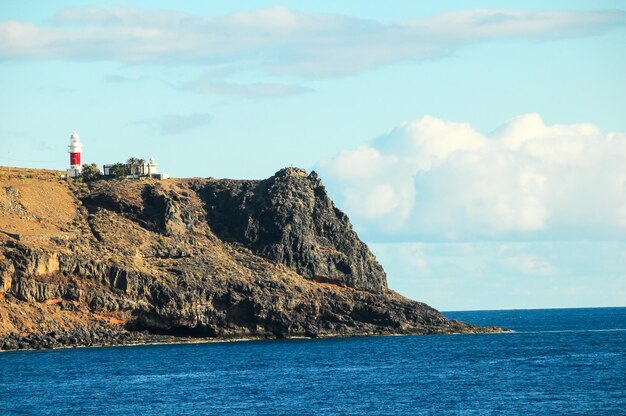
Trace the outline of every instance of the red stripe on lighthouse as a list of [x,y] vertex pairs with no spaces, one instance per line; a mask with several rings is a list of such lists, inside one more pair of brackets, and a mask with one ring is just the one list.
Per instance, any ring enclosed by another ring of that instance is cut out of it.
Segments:
[[70,153],[70,165],[80,165],[81,163],[81,154],[79,153]]

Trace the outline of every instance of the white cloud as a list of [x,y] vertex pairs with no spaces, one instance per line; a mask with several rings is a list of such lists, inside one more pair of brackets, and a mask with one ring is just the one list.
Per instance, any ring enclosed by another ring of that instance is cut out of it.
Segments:
[[468,124],[441,120],[428,116],[403,124],[368,144],[342,153],[332,159],[319,162],[317,168],[338,204],[350,214],[353,221],[370,239],[408,239],[465,240],[511,238],[519,239],[590,238],[617,238],[626,236],[626,133],[603,133],[593,124],[545,125],[538,114],[527,114],[512,119],[490,134],[480,134]]
[[376,243],[369,245],[387,272],[390,287],[409,297],[427,302],[433,306],[445,310],[472,309],[494,309],[601,306],[623,306],[626,298],[626,266],[624,259],[626,252],[626,243],[622,241],[552,241],[547,242],[397,243]]
[[209,114],[203,113],[191,113],[193,114],[177,115],[163,115],[158,117],[136,121],[134,124],[150,126],[155,129],[158,134],[163,135],[175,135],[184,133],[207,125],[211,122],[213,117]]
[[520,254],[503,259],[502,261],[505,266],[518,274],[522,274],[528,276],[551,276],[557,274],[557,269],[547,261],[539,256],[526,254]]
[[0,22],[0,59],[44,59],[109,60],[136,63],[142,62],[198,64],[206,66],[240,63],[266,72],[307,76],[348,74],[400,61],[425,59],[445,54],[467,45],[479,42],[502,39],[546,40],[557,38],[598,34],[612,27],[626,25],[626,11],[597,11],[575,12],[571,11],[471,10],[442,14],[426,18],[400,21],[382,21],[359,19],[353,17],[294,11],[282,6],[236,13],[224,16],[197,16],[179,12],[108,6],[91,6],[63,10],[48,26],[16,21]]
[[200,79],[183,85],[181,89],[202,94],[214,94],[247,98],[274,98],[295,95],[312,92],[315,90],[303,86],[278,83],[237,83],[219,80],[204,79]]

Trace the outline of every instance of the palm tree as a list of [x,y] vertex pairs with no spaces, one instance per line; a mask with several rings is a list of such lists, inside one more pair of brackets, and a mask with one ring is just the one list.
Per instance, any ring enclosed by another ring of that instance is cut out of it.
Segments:
[[130,157],[126,162],[129,167],[131,176],[136,174],[136,169],[138,161],[138,159],[134,157]]
[[140,176],[144,176],[147,174],[143,169],[146,162],[144,159],[138,158],[140,159],[136,159],[136,162],[139,169],[139,174]]

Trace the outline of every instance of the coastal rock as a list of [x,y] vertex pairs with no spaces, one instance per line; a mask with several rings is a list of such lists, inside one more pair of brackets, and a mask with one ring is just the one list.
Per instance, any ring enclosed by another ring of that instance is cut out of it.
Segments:
[[[383,269],[352,228],[346,215],[334,206],[316,174],[289,167],[264,180],[175,179],[166,181],[146,180],[100,180],[84,184],[62,181],[48,171],[29,171],[30,179],[0,171],[0,185],[11,200],[0,207],[0,349],[9,349],[172,341],[202,338],[271,338],[498,331],[449,320],[429,306],[403,297],[388,288]],[[45,193],[45,201],[21,200],[36,191]]]
[[297,168],[287,168],[279,171],[272,177],[263,181],[209,181],[199,186],[199,193],[206,206],[207,220],[214,233],[224,241],[240,243],[251,249],[254,253],[292,268],[302,276],[315,281],[332,283],[375,292],[383,292],[387,287],[386,274],[366,245],[357,237],[346,215],[334,206],[317,175],[307,175],[305,171]]

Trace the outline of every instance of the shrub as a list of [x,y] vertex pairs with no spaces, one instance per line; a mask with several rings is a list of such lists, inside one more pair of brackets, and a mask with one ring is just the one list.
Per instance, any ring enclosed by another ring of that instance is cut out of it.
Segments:
[[83,167],[82,174],[82,178],[87,181],[97,179],[102,176],[102,174],[100,170],[96,164],[92,163],[93,164],[84,164]]
[[110,169],[110,174],[115,177],[118,178],[122,178],[130,174],[130,173],[127,168],[127,166],[121,163],[115,163]]

